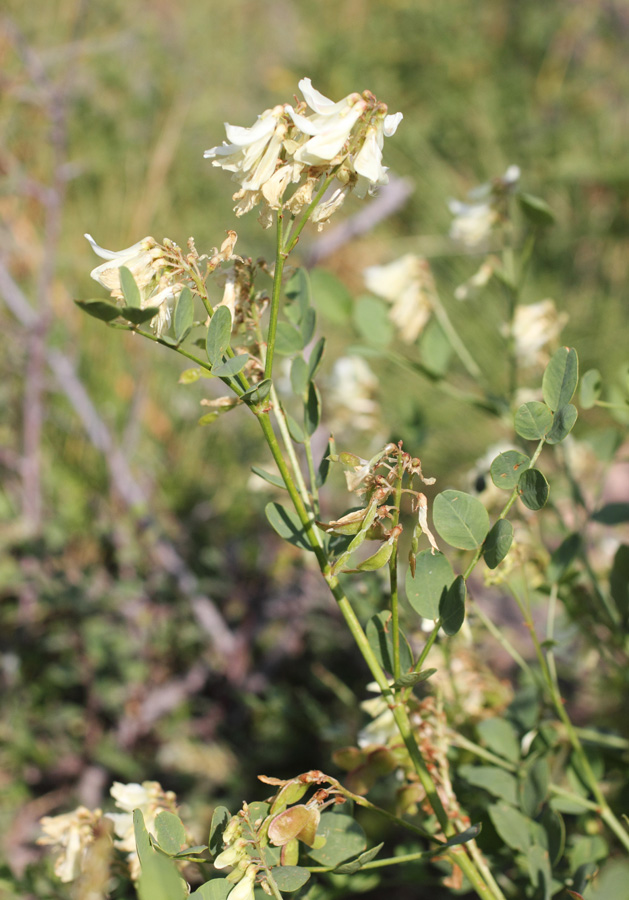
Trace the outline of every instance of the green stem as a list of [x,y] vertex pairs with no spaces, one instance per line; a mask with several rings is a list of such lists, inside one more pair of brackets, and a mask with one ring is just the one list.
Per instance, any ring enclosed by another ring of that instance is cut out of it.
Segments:
[[283,241],[283,212],[278,211],[277,216],[276,239],[276,252],[275,267],[271,301],[269,325],[267,339],[267,346],[264,378],[272,378],[272,373],[275,341],[279,310],[284,263],[288,253],[283,251],[282,247]]
[[286,245],[283,249],[283,253],[287,256],[292,252],[299,240],[299,238],[311,214],[323,196],[325,192],[334,179],[339,167],[337,166],[325,180],[315,196],[304,212],[295,230],[288,238]]
[[[394,680],[398,681],[401,675],[400,648],[399,607],[398,582],[398,543],[396,540],[389,562],[389,571],[391,602],[393,649],[393,672]],[[401,448],[398,452],[398,460],[395,481],[395,489],[393,501],[394,510],[392,516],[392,527],[397,527],[399,520],[401,499],[402,495],[403,463]]]
[[454,327],[440,299],[435,295],[433,298],[433,308],[435,315],[455,352],[471,377],[480,382],[484,380],[483,372],[469,352]]

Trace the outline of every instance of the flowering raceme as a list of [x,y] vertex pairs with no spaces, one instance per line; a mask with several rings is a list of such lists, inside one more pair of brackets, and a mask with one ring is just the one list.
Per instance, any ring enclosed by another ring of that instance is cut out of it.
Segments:
[[[350,94],[336,103],[314,89],[309,78],[303,78],[298,84],[305,100],[294,108],[289,104],[279,105],[262,113],[251,128],[225,125],[228,141],[205,152],[204,156],[217,166],[233,173],[231,178],[241,186],[233,196],[236,214],[240,216],[262,203],[261,223],[266,227],[272,223],[270,212],[286,206],[295,216],[308,203],[331,175],[341,183],[329,198],[320,202],[311,218],[321,227],[342,204],[346,196],[354,190],[360,198],[388,181],[387,168],[382,164],[383,137],[394,135],[403,114],[388,115],[386,105],[380,102],[368,91]],[[301,183],[289,199],[283,200],[289,185]]]

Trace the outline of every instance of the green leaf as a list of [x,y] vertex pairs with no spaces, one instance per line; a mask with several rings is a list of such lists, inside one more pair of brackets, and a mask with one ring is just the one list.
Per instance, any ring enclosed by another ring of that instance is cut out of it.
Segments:
[[265,513],[269,522],[278,535],[290,543],[304,550],[313,551],[303,526],[295,512],[275,502],[270,502],[265,508]]
[[488,811],[491,820],[499,836],[511,849],[527,854],[530,846],[529,820],[523,816],[520,812],[503,801],[489,806]]
[[624,628],[626,630],[629,619],[629,546],[625,544],[621,544],[618,548],[615,554],[609,578],[610,592]]
[[209,361],[212,366],[221,364],[223,356],[230,344],[231,337],[232,319],[230,311],[227,306],[219,305],[215,310],[211,318],[206,339],[206,351]]
[[294,442],[304,444],[306,440],[306,436],[303,427],[288,413],[286,413],[286,421],[288,426],[289,434]]
[[321,459],[317,472],[317,486],[322,487],[327,480],[330,467],[330,461],[329,457],[333,449],[332,439],[330,439]]
[[550,409],[544,403],[537,401],[530,401],[520,406],[515,415],[515,429],[518,435],[528,440],[538,440],[545,436],[552,426],[553,417]]
[[317,833],[326,837],[326,844],[318,849],[309,849],[308,854],[317,864],[329,867],[334,867],[354,856],[363,852],[366,846],[366,837],[362,828],[351,816],[335,813],[323,813]]
[[547,481],[543,474],[537,468],[531,468],[522,472],[518,484],[518,493],[522,501],[526,507],[532,510],[539,510],[546,504],[549,494],[549,486]]
[[128,306],[132,307],[139,308],[141,304],[141,294],[134,277],[131,271],[126,266],[120,266],[119,270],[120,284],[124,298]]
[[251,406],[255,406],[264,402],[269,395],[273,384],[271,379],[265,379],[250,388],[242,395],[241,400]]
[[141,810],[137,809],[133,811],[132,817],[134,829],[134,834],[137,852],[142,866],[144,866],[148,859],[155,854],[150,844],[149,836],[145,824],[143,815]]
[[309,367],[302,355],[298,355],[292,362],[290,374],[291,385],[293,392],[296,396],[301,397],[305,394],[308,388],[309,378]]
[[584,373],[581,379],[579,393],[579,398],[580,404],[583,409],[589,409],[593,407],[600,397],[602,390],[602,378],[600,372],[596,369],[590,369]]
[[493,766],[464,765],[459,767],[457,774],[471,785],[482,788],[493,796],[503,800],[512,805],[516,806],[518,801],[517,788],[517,780],[513,775],[503,769]]
[[310,877],[310,872],[303,867],[286,865],[287,866],[277,866],[272,869],[272,876],[276,884],[280,891],[291,892],[297,891],[301,887],[306,884]]
[[593,835],[591,836],[579,836],[573,841],[572,845],[567,854],[572,868],[575,869],[582,865],[593,862],[597,862],[607,857],[609,853],[609,846],[603,837],[599,835]]
[[214,809],[212,817],[208,842],[210,854],[214,856],[218,855],[223,849],[223,844],[222,839],[224,830],[231,818],[231,813],[225,806],[219,806]]
[[251,471],[270,484],[282,489],[286,490],[286,486],[281,477],[270,473],[258,466],[251,466]]
[[419,346],[420,359],[422,364],[428,372],[437,378],[443,378],[447,373],[452,355],[452,346],[437,318],[432,317],[424,329],[420,337]]
[[132,306],[122,306],[119,311],[121,316],[126,320],[137,326],[138,326],[154,318],[158,313],[160,309],[160,306],[147,307],[143,309]]
[[194,301],[192,293],[186,285],[181,292],[178,298],[174,314],[174,330],[175,336],[178,342],[182,342],[192,328],[194,321]]
[[554,223],[556,217],[549,205],[542,199],[529,193],[519,192],[517,197],[520,208],[525,217],[534,225],[540,227],[549,225]]
[[558,864],[563,855],[565,847],[566,831],[565,824],[562,816],[548,805],[543,811],[540,819],[540,823],[546,832],[550,859],[552,865],[554,866]]
[[548,578],[551,583],[559,582],[581,550],[582,542],[580,533],[572,533],[560,544],[552,554],[547,573]]
[[312,436],[318,427],[320,422],[321,412],[321,400],[319,392],[314,383],[310,382],[308,393],[307,401],[304,408],[304,428],[307,435]]
[[608,503],[592,514],[591,517],[592,521],[598,522],[605,525],[616,525],[629,521],[629,503],[625,502]]
[[528,851],[527,856],[527,863],[532,882],[539,890],[536,896],[541,900],[551,900],[552,894],[557,892],[552,890],[552,874],[548,850],[544,847],[538,844],[534,844]]
[[442,855],[445,848],[461,845],[475,839],[481,833],[482,827],[480,823],[469,826],[465,830],[450,837],[447,841],[440,844],[438,848],[425,854],[426,857]]
[[216,377],[232,377],[242,371],[246,365],[249,358],[249,354],[245,353],[227,359],[224,363],[221,363],[212,367],[212,374]]
[[334,324],[346,325],[351,317],[353,305],[353,298],[345,286],[330,272],[321,268],[315,268],[310,273],[310,278],[314,305],[324,316],[327,320]]
[[185,884],[181,878],[174,863],[166,857],[154,851],[150,844],[149,837],[141,810],[137,809],[133,811],[133,820],[136,846],[141,866],[141,875],[138,885],[138,895],[141,900],[186,900],[187,894]]
[[275,349],[278,354],[289,356],[300,353],[304,346],[301,334],[289,322],[280,321],[277,325],[275,344]]
[[450,545],[460,549],[474,549],[482,543],[488,533],[490,525],[489,518],[487,511],[481,502],[470,494],[455,490],[446,490],[435,497],[433,508],[433,519],[435,527],[442,538],[447,541]]
[[465,608],[466,590],[465,581],[462,575],[459,575],[441,598],[439,609],[439,613],[441,621],[441,625],[445,633],[451,636],[455,634],[459,631],[463,624],[465,616]]
[[427,680],[438,671],[435,667],[417,672],[412,672],[402,675],[400,678],[396,680],[392,686],[394,688],[401,688],[410,687]]
[[546,436],[546,442],[551,445],[559,443],[565,439],[571,431],[578,417],[578,413],[576,407],[572,404],[567,404],[556,411],[553,418],[553,424]]
[[520,762],[520,748],[516,732],[512,725],[506,719],[493,718],[480,721],[476,727],[481,744],[497,755],[515,763]]
[[321,337],[316,343],[311,351],[308,363],[309,372],[308,373],[308,378],[311,382],[317,373],[323,357],[326,343],[325,338]]
[[[370,646],[383,669],[392,675],[394,670],[393,655],[393,640],[391,612],[384,610],[371,617],[367,623],[366,634]],[[400,629],[400,671],[406,674],[413,666],[413,657],[408,641]]]
[[413,609],[421,616],[430,619],[437,619],[439,615],[439,605],[442,596],[454,580],[455,576],[450,563],[443,553],[437,552],[432,554],[430,550],[425,550],[417,555],[415,565],[415,576],[407,568],[405,589],[408,600]]
[[121,310],[119,306],[110,302],[98,299],[91,299],[89,300],[74,300],[75,304],[82,310],[92,316],[102,321],[109,322],[117,318],[121,315]]
[[338,866],[334,869],[335,874],[344,874],[351,875],[358,871],[368,862],[374,859],[378,854],[384,845],[384,843],[380,843],[361,854],[355,859]]
[[355,326],[360,334],[367,342],[385,348],[392,340],[394,333],[394,329],[389,317],[389,308],[380,300],[372,296],[363,296],[358,299],[354,306],[353,318]]
[[506,490],[513,490],[517,483],[523,467],[528,466],[530,460],[528,456],[516,450],[510,450],[499,454],[492,462],[490,468],[490,473],[492,480],[496,487]]
[[161,849],[170,855],[178,853],[184,848],[187,842],[184,826],[178,816],[168,811],[162,811],[156,816],[155,823],[157,840]]
[[299,330],[301,335],[302,347],[306,347],[312,339],[315,331],[316,323],[316,311],[311,307],[306,310],[306,311],[301,321]]
[[215,878],[202,885],[196,890],[190,894],[188,900],[225,900],[234,887],[233,882],[229,881],[225,878]]
[[513,540],[513,527],[510,521],[506,519],[498,519],[489,532],[483,546],[483,556],[487,565],[491,569],[495,569],[504,559],[509,551]]
[[542,383],[543,399],[552,411],[556,411],[570,402],[575,392],[578,381],[578,358],[575,348],[561,347],[555,353],[546,367],[543,377]]
[[550,768],[547,758],[538,758],[526,767],[523,779],[520,783],[520,806],[523,812],[532,818],[536,818],[540,811],[543,804],[547,801],[550,781]]
[[309,276],[307,270],[303,268],[298,268],[285,285],[285,294],[287,299],[298,307],[300,317],[296,320],[300,322],[307,310],[311,305],[312,296]]

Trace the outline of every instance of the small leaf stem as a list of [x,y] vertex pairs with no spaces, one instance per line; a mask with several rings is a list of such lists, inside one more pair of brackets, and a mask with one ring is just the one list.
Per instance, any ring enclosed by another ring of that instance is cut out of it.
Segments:
[[315,196],[304,212],[294,232],[287,236],[286,244],[281,251],[287,256],[292,252],[298,242],[302,231],[309,219],[311,214],[323,196],[325,192],[334,179],[339,167],[337,166],[325,180]]

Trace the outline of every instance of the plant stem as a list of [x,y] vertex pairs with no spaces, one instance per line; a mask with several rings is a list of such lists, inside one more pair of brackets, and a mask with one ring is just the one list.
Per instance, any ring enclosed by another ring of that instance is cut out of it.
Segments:
[[277,214],[276,239],[276,257],[270,311],[270,316],[267,337],[267,346],[264,378],[272,378],[272,373],[275,341],[279,310],[283,272],[285,260],[288,254],[283,251],[283,213],[279,210]]
[[[396,540],[389,562],[389,571],[391,602],[393,649],[393,676],[395,681],[399,681],[401,674],[400,649],[399,607],[398,584],[398,543]],[[392,527],[398,526],[402,494],[403,462],[402,452],[398,449],[398,461],[396,471],[394,496],[393,501],[394,511],[392,515]]]
[[463,341],[454,327],[440,299],[435,295],[433,298],[433,309],[437,318],[453,349],[470,376],[475,380],[480,382],[484,379],[482,371],[467,349]]

